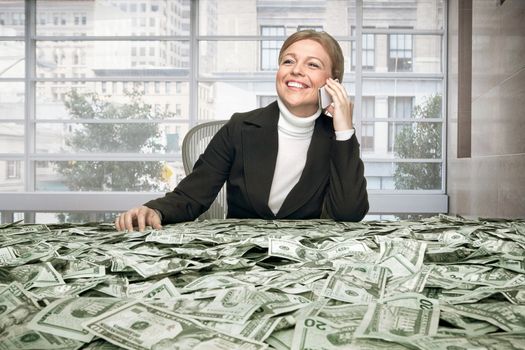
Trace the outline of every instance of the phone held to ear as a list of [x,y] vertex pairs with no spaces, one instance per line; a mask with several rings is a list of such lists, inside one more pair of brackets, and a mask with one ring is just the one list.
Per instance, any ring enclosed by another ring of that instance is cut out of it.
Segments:
[[318,95],[319,105],[323,110],[326,108],[333,102],[331,97],[327,91],[326,90],[324,86],[320,88],[319,87]]

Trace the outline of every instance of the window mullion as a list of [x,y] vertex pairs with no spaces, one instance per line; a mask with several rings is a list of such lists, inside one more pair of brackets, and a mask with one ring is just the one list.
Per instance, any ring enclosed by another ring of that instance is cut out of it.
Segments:
[[[36,2],[31,0],[25,0],[25,29],[24,33],[25,37],[25,98],[24,102],[25,106],[24,112],[25,116],[24,139],[24,186],[26,192],[35,192],[35,165],[31,157],[35,150],[35,126],[34,122],[35,118],[35,83],[34,79],[36,74],[36,43],[34,38],[36,35]],[[25,222],[34,222],[35,213],[27,212],[23,214]]]
[[362,44],[363,4],[363,0],[356,0],[356,17],[355,40],[356,44],[355,81],[355,98],[354,102],[353,123],[356,128],[358,135],[361,136],[361,132],[362,106],[362,90],[363,86],[362,73]]
[[198,33],[199,23],[199,0],[190,1],[190,56],[189,60],[190,64],[189,96],[189,129],[198,123],[198,91],[199,83],[198,79],[199,73],[199,43],[198,39],[199,31]]

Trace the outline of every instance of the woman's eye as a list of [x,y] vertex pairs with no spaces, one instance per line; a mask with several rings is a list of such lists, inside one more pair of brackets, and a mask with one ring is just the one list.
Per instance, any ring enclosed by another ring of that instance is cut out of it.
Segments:
[[282,64],[291,64],[294,62],[290,59],[286,59],[282,61]]
[[309,63],[309,66],[315,68],[320,68],[320,65],[316,63]]

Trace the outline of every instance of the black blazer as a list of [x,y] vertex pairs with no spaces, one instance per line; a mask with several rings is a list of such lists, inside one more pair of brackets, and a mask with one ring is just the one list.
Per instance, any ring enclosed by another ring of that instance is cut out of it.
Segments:
[[195,163],[192,173],[182,180],[175,189],[164,197],[147,202],[146,206],[160,211],[163,216],[163,224],[194,220],[210,206],[226,180],[227,183],[228,218],[297,219],[308,219],[324,217],[347,221],[359,221],[365,216],[369,209],[363,163],[359,156],[359,146],[355,134],[348,141],[336,141],[332,119],[324,114],[317,118],[304,169],[299,181],[288,195],[276,216],[267,206],[276,162],[278,147],[278,132],[277,125],[279,117],[278,104],[274,102],[266,107],[243,113],[235,113],[212,139],[206,150]]

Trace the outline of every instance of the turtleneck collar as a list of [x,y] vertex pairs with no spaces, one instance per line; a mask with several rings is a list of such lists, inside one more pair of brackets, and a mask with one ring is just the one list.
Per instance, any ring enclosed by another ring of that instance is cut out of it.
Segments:
[[315,120],[320,116],[321,112],[321,108],[318,109],[314,115],[307,117],[298,117],[291,113],[284,104],[278,96],[277,101],[280,111],[280,115],[278,123],[278,131],[291,137],[296,138],[308,138],[312,136],[315,124]]

